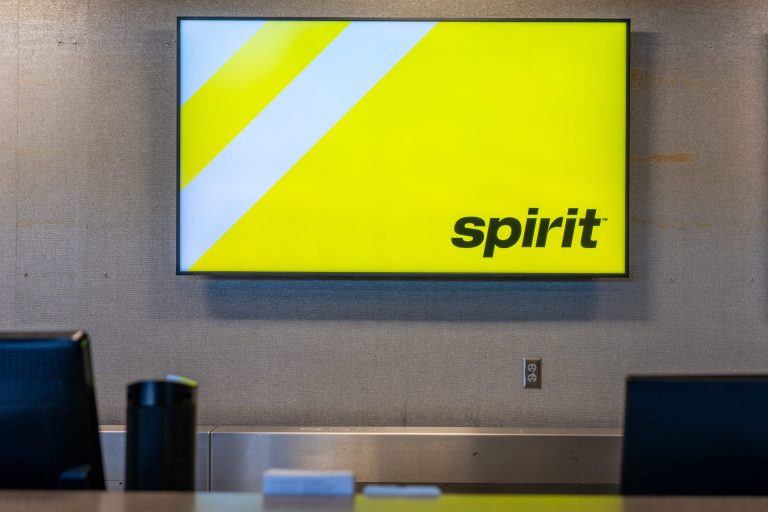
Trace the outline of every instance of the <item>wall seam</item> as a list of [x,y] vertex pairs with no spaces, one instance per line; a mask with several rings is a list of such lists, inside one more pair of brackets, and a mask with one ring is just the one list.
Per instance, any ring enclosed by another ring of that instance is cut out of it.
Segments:
[[211,472],[212,468],[212,452],[213,432],[219,427],[215,426],[208,431],[208,453],[207,464],[208,468],[207,475],[207,491],[212,493],[212,476]]
[[14,184],[15,190],[15,195],[14,239],[14,274],[13,279],[14,287],[13,294],[14,298],[13,311],[13,323],[18,325],[20,316],[19,313],[19,207],[20,157],[20,89],[21,85],[20,78],[20,42],[21,38],[20,29],[20,22],[21,0],[17,0],[17,21],[16,44],[17,48],[16,77],[16,127]]

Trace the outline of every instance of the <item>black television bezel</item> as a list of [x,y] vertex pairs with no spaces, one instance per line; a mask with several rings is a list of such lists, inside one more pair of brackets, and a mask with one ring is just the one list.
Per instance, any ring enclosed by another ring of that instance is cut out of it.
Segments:
[[[203,16],[178,16],[176,24],[176,226],[176,276],[202,276],[238,278],[306,280],[320,279],[357,280],[421,280],[444,281],[587,281],[601,279],[617,279],[624,280],[629,278],[629,242],[630,238],[629,207],[630,192],[629,187],[630,98],[630,52],[631,18],[446,18],[358,17],[279,17],[235,16],[231,17]],[[432,272],[310,272],[242,271],[184,271],[180,269],[180,132],[180,22],[189,20],[273,20],[296,21],[396,21],[505,22],[624,23],[626,29],[625,92],[625,238],[624,272],[616,273],[483,273],[461,272],[454,273]]]

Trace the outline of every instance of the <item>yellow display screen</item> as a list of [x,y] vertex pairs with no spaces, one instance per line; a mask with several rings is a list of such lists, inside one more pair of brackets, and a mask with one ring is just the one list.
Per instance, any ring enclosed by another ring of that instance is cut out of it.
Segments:
[[530,276],[623,276],[627,274],[627,53],[629,24],[627,20],[475,21],[391,20],[178,19],[178,272],[335,276],[418,276],[496,278]]

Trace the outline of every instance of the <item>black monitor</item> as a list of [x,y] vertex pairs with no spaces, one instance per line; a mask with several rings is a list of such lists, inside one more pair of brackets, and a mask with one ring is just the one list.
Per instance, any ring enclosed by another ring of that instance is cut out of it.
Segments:
[[48,333],[0,333],[0,488],[27,489],[104,489],[104,481],[88,335],[82,331]]
[[629,377],[627,385],[622,472],[622,493],[634,495],[768,495],[768,376],[676,376],[672,377]]

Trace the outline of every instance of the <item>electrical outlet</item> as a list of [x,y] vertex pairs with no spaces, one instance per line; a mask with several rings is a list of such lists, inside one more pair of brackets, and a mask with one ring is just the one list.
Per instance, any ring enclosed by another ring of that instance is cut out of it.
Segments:
[[523,358],[523,388],[540,389],[542,386],[542,362],[541,358]]

